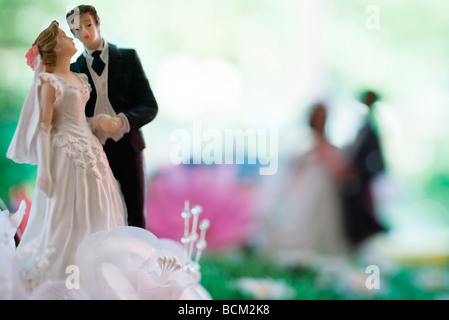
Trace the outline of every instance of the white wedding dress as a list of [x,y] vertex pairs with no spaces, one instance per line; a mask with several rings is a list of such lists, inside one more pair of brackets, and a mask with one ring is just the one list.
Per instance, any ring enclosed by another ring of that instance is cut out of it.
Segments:
[[[262,220],[261,228],[265,231],[263,245],[269,255],[279,263],[291,266],[314,266],[325,258],[345,256],[350,250],[350,246],[344,230],[344,220],[342,204],[338,192],[337,182],[329,167],[318,154],[317,150],[312,150],[299,158],[280,185],[274,196],[275,200],[266,212]],[[335,157],[330,157],[330,162],[336,162]]]
[[67,278],[66,268],[74,263],[75,252],[79,244],[88,236],[96,232],[126,225],[126,207],[117,181],[114,177],[102,146],[89,127],[84,113],[85,105],[89,98],[90,88],[87,78],[83,73],[79,75],[84,85],[77,88],[70,85],[57,75],[43,72],[37,76],[38,85],[45,80],[55,88],[56,96],[50,139],[49,170],[53,181],[52,190],[49,196],[37,187],[34,191],[28,224],[17,249],[19,260],[20,275],[30,291],[46,280],[58,280]]

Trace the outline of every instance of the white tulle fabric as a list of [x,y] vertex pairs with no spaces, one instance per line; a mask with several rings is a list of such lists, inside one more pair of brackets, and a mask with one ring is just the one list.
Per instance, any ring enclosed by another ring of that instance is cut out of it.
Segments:
[[[101,145],[88,126],[84,111],[89,95],[89,87],[86,75],[80,75],[83,84],[78,87],[71,86],[54,74],[40,72],[35,78],[22,111],[21,119],[10,149],[10,156],[16,161],[38,163],[37,186],[34,191],[28,223],[17,251],[19,260],[18,267],[22,279],[27,285],[27,290],[32,290],[45,280],[66,279],[66,266],[74,264],[74,255],[79,244],[88,236],[98,231],[106,230],[125,225],[127,212],[119,186],[111,170]],[[40,135],[44,136],[44,128],[39,123],[35,124],[36,111],[39,107],[37,97],[37,89],[45,81],[55,88],[56,93],[51,130],[47,134],[48,148],[42,148],[38,142],[34,148],[33,141],[40,141]],[[51,179],[52,188],[41,187],[40,181]],[[33,129],[41,132],[37,135],[22,126],[28,124]],[[29,110],[29,101],[34,101],[34,111]],[[27,115],[34,119],[27,122]],[[45,174],[49,179],[41,179]],[[40,161],[48,162],[44,166]]]
[[38,130],[40,115],[40,111],[38,98],[39,76],[43,70],[43,66],[40,55],[37,55],[35,62],[35,73],[31,87],[26,97],[22,108],[17,127],[7,152],[7,157],[18,163],[38,164],[38,153],[36,140],[39,130]]

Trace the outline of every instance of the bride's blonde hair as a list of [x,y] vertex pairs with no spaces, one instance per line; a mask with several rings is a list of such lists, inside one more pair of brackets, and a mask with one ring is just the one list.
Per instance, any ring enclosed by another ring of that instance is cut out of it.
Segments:
[[55,66],[57,61],[57,55],[54,50],[58,42],[57,37],[59,33],[59,23],[55,20],[51,22],[50,26],[41,32],[35,41],[33,45],[36,44],[38,47],[42,60],[45,65],[51,66]]

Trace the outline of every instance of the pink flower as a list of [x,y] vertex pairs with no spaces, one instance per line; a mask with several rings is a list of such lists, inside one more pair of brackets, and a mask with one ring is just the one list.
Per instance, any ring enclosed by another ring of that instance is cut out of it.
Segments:
[[36,57],[39,53],[39,50],[37,45],[35,43],[28,51],[25,56],[27,59],[27,65],[31,67],[34,72],[35,64],[34,66]]
[[207,218],[210,222],[210,227],[206,233],[207,249],[217,250],[245,244],[252,234],[256,221],[256,214],[253,190],[239,180],[237,168],[232,166],[185,166],[179,165],[167,169],[150,178],[150,182],[146,205],[147,217],[147,229],[160,238],[167,238],[180,241],[184,232],[184,221],[181,216],[185,200],[189,201],[191,207],[199,204],[203,209],[199,217],[199,221]]

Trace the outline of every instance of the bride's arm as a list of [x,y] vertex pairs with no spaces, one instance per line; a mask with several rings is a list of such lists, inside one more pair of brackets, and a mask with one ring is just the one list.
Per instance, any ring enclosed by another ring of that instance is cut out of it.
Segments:
[[55,100],[56,102],[56,90],[49,82],[43,82],[42,86],[39,89],[40,122],[38,128],[37,140],[38,160],[38,168],[36,186],[49,196],[51,196],[53,183],[50,170],[50,132],[52,124],[52,119]]
[[56,100],[56,91],[54,87],[48,82],[44,82],[40,89],[39,96],[40,118],[40,122],[45,124],[51,126],[52,119],[54,107],[54,104]]

